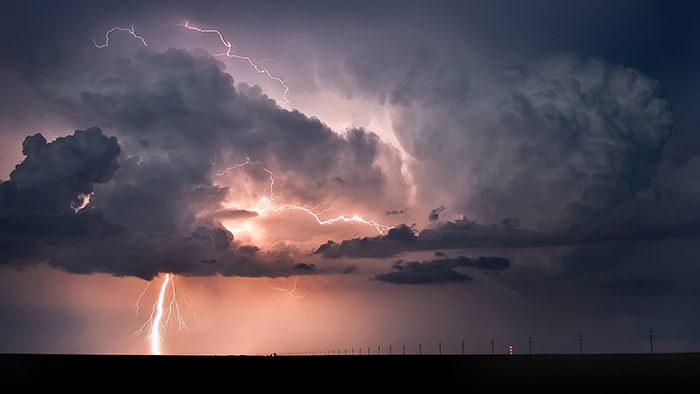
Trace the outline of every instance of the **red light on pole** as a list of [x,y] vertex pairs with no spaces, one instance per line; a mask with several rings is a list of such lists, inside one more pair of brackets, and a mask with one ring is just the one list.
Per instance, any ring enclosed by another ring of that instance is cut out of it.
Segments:
[[511,344],[509,347],[509,354],[512,355],[513,353],[513,348]]

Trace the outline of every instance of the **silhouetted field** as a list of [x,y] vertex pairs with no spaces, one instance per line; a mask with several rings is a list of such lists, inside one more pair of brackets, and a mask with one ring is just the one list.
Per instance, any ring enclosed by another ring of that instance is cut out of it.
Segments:
[[[12,354],[0,355],[0,366],[6,382],[34,382],[34,378],[57,384],[84,384],[88,378],[102,390],[116,384],[124,386],[128,382],[155,387],[161,383],[175,388],[180,384],[213,385],[217,383],[261,383],[260,391],[269,392],[263,388],[307,388],[313,392],[327,386],[329,392],[345,388],[429,388],[449,390],[474,387],[492,387],[551,388],[577,392],[576,389],[621,387],[647,389],[696,389],[686,384],[696,382],[700,377],[700,353],[676,353],[669,354],[483,355],[391,355],[315,356],[142,356],[120,355],[50,355]],[[239,391],[250,392],[250,388]]]

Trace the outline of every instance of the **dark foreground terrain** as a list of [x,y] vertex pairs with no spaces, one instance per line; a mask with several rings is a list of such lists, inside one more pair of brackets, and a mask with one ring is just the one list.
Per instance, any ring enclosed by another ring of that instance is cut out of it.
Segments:
[[90,388],[101,392],[119,388],[142,389],[150,387],[163,389],[167,387],[204,389],[209,388],[243,392],[257,391],[269,392],[273,389],[316,391],[339,391],[387,389],[393,392],[399,389],[428,389],[432,392],[455,391],[468,391],[473,388],[554,389],[567,392],[579,392],[583,389],[608,389],[613,387],[645,392],[697,389],[695,385],[700,379],[700,352],[666,354],[520,355],[439,355],[271,356],[138,356],[116,355],[48,355],[8,354],[0,355],[0,372],[5,383],[19,382],[29,388],[33,385],[48,385],[55,388],[69,386],[79,389]]

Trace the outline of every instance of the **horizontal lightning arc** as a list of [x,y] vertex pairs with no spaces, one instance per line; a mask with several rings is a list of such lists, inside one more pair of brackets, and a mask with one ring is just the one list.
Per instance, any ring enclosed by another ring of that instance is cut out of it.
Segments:
[[379,234],[383,235],[386,231],[390,230],[393,226],[384,225],[372,220],[367,220],[357,215],[350,216],[345,214],[329,219],[323,220],[313,211],[305,207],[291,204],[287,204],[280,206],[271,206],[260,209],[260,204],[269,202],[270,201],[264,198],[255,210],[260,214],[269,211],[278,213],[282,211],[295,210],[304,212],[310,215],[321,225],[330,225],[339,222],[344,222],[353,224],[355,223],[359,223],[367,225],[375,229]]
[[[279,198],[274,191],[275,180],[273,172],[265,167],[261,168],[268,173],[270,182],[267,190],[262,189],[269,197],[263,197],[253,209],[257,214],[261,215],[268,211],[278,213],[285,211],[295,210],[303,212],[311,216],[321,225],[330,225],[339,222],[351,223],[352,224],[358,223],[367,225],[375,229],[380,235],[384,235],[386,231],[391,230],[392,226],[381,224],[373,220],[367,220],[357,215],[350,216],[345,214],[326,220],[321,219],[320,215],[331,210],[336,203],[331,204],[330,208],[325,209],[318,213],[313,210],[303,206],[292,204],[274,205],[273,201]],[[226,168],[223,172],[216,174],[220,176],[231,170],[247,165],[251,162],[250,158],[246,157],[246,161]],[[323,205],[324,203],[317,206]]]

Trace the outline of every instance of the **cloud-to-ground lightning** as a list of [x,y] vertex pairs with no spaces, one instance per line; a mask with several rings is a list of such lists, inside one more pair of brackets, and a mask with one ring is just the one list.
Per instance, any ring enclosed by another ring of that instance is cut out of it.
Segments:
[[[179,329],[189,329],[187,325],[182,317],[180,307],[175,292],[175,280],[174,275],[170,273],[166,273],[161,286],[158,298],[152,309],[151,316],[136,332],[138,334],[148,329],[149,333],[146,338],[151,342],[151,353],[157,355],[161,355],[160,345],[163,340],[161,333],[167,326],[170,321],[176,321]],[[138,308],[138,304],[146,291],[146,288],[140,295],[135,307]],[[166,297],[168,294],[168,289],[171,289],[170,301],[166,304]]]
[[214,56],[226,56],[226,57],[239,59],[247,61],[257,72],[264,75],[280,84],[283,89],[283,93],[282,97],[285,103],[289,103],[287,96],[290,89],[285,81],[273,75],[266,69],[260,67],[260,64],[271,59],[265,59],[259,62],[255,62],[248,56],[237,54],[233,52],[233,45],[225,39],[222,33],[216,29],[205,29],[195,26],[189,24],[189,22],[185,22],[184,24],[176,24],[191,30],[203,33],[212,33],[218,35],[221,42],[226,48],[226,52],[217,54]]
[[[155,355],[161,355],[162,332],[171,321],[175,321],[180,329],[189,329],[182,317],[179,304],[175,295],[175,278],[172,273],[165,273],[157,300],[153,306],[149,319],[135,333],[149,332],[146,337],[151,345],[151,353]],[[345,214],[329,219],[322,219],[320,215],[324,215],[333,209],[334,203],[319,212],[318,208],[326,204],[320,204],[315,207],[310,207],[292,204],[278,204],[279,196],[274,193],[275,180],[274,173],[266,167],[262,167],[269,175],[269,185],[263,188],[265,195],[258,203],[254,210],[261,215],[268,212],[280,213],[286,211],[298,211],[309,215],[314,218],[319,225],[331,225],[338,222],[357,223],[369,226],[382,235],[392,227],[384,225],[372,220],[367,220],[358,215]],[[283,102],[289,103],[287,96],[290,89],[285,81],[273,75],[260,65],[271,59],[265,59],[257,62],[253,61],[251,57],[234,53],[234,46],[225,39],[223,34],[218,29],[205,29],[187,23],[175,25],[197,32],[216,34],[226,51],[215,55],[244,60],[259,73],[278,83],[283,89]],[[100,44],[93,38],[94,45],[98,48],[105,48],[109,46],[111,34],[117,31],[129,33],[132,37],[140,41],[144,46],[148,46],[145,38],[135,33],[134,27],[128,28],[116,26],[107,31],[105,35],[104,43]],[[294,298],[304,298],[306,294],[297,294],[297,281],[295,280],[292,290],[269,286],[272,289],[284,292]],[[226,168],[215,175],[222,176],[233,170],[248,165],[253,162],[247,156],[245,161]],[[80,204],[76,203],[72,208],[77,212],[84,208],[90,202],[90,195],[80,195]],[[138,306],[146,291],[147,287],[138,298],[136,306],[138,314]],[[216,155],[212,164],[216,166]],[[165,300],[170,297],[170,301]]]
[[106,32],[105,37],[105,42],[106,43],[99,45],[93,37],[93,42],[95,46],[99,48],[103,48],[109,46],[109,36],[112,32],[117,31],[122,31],[130,33],[133,37],[141,41],[145,47],[147,44],[144,38],[136,34],[133,26],[133,24],[131,28],[114,27]]

